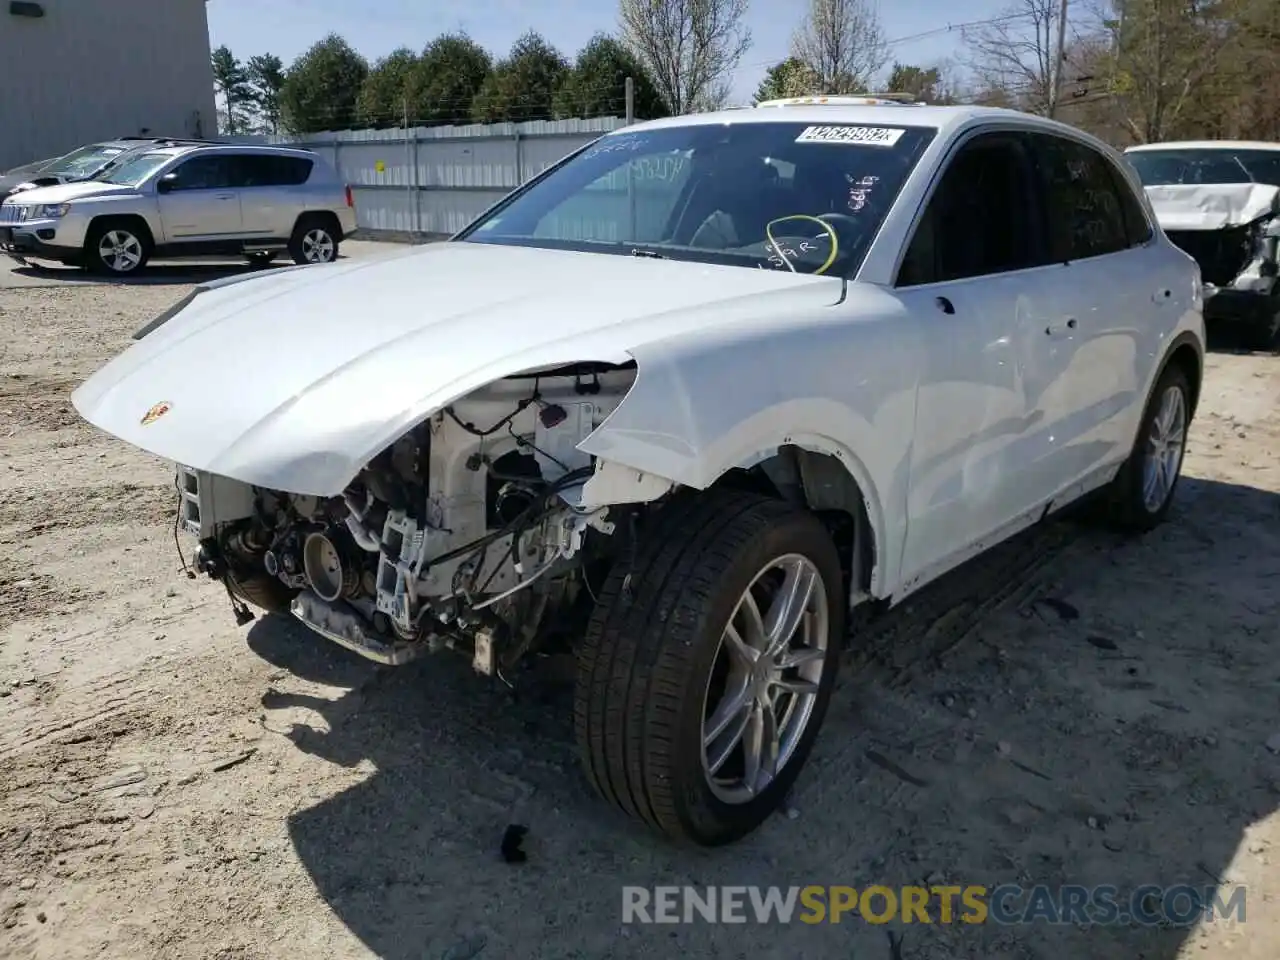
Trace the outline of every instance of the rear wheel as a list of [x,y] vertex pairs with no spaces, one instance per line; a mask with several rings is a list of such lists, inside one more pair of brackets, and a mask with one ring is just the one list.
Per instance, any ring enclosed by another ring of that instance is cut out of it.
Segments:
[[289,252],[295,263],[301,265],[333,262],[337,258],[340,244],[338,232],[332,218],[318,215],[308,215],[299,219],[289,243]]
[[129,276],[138,273],[146,264],[151,252],[151,241],[145,230],[129,220],[103,220],[93,223],[86,238],[84,250],[86,267],[93,272],[113,276]]
[[1191,417],[1191,388],[1185,372],[1178,365],[1170,364],[1163,372],[1148,402],[1131,455],[1113,481],[1107,493],[1108,516],[1113,525],[1125,529],[1143,531],[1152,529],[1164,520],[1170,508],[1182,466],[1187,432]]
[[779,806],[799,774],[816,739],[834,684],[845,620],[841,567],[835,545],[813,514],[752,494],[728,493],[676,499],[658,515],[656,527],[638,547],[634,566],[620,560],[607,578],[579,654],[574,722],[587,778],[605,799],[677,840],[710,846],[733,842],[755,829]]

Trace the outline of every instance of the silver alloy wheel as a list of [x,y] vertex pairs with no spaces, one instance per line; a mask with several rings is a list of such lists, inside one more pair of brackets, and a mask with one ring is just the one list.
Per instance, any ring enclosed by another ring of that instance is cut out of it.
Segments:
[[1154,513],[1162,508],[1170,495],[1179,472],[1184,449],[1187,420],[1183,391],[1178,386],[1170,386],[1164,392],[1147,438],[1146,453],[1143,463],[1143,503],[1147,512]]
[[142,259],[142,244],[138,237],[127,230],[119,229],[111,229],[103,235],[98,246],[98,256],[102,263],[109,269],[117,273],[127,273],[136,269]]
[[704,695],[702,731],[703,769],[713,794],[727,804],[742,804],[751,801],[769,785],[792,756],[809,725],[826,665],[829,625],[826,587],[817,566],[802,554],[788,554],[770,561],[753,579],[726,623]]
[[327,230],[320,228],[312,228],[303,236],[302,247],[304,259],[310,263],[325,263],[330,262],[334,259],[335,245],[332,237]]

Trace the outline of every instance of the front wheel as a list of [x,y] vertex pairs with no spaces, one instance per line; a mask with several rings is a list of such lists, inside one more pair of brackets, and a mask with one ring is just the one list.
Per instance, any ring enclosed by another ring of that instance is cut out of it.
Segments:
[[257,251],[244,254],[246,261],[250,267],[257,269],[268,267],[275,259],[277,255],[274,251]]
[[602,797],[677,840],[709,846],[733,842],[754,830],[782,803],[811,751],[834,685],[845,620],[842,575],[837,551],[825,528],[814,515],[777,501],[738,493],[694,496],[673,501],[656,518],[656,529],[638,546],[634,566],[621,559],[607,578],[579,654],[575,709],[576,736],[588,778]]
[[93,225],[86,239],[84,251],[85,264],[90,271],[100,274],[122,277],[136,274],[144,267],[150,255],[150,240],[141,229],[131,223],[120,221],[104,221]]

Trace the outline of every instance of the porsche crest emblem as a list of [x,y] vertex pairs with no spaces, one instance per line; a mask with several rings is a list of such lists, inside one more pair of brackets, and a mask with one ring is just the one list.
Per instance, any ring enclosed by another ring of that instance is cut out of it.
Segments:
[[140,423],[144,426],[151,424],[165,415],[171,410],[171,405],[167,400],[154,405],[148,409],[141,419]]

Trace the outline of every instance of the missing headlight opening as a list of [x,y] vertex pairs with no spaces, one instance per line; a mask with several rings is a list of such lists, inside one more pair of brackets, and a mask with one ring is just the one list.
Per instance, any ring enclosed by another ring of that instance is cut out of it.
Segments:
[[568,637],[579,627],[591,596],[590,570],[608,560],[618,519],[671,486],[655,477],[631,491],[638,504],[607,507],[583,501],[584,486],[595,476],[609,482],[608,472],[576,447],[617,407],[635,379],[634,365],[590,364],[516,376],[492,383],[432,415],[370,461],[339,497],[324,498],[279,492],[180,468],[181,523],[200,539],[196,568],[226,584],[241,620],[248,614],[242,600],[275,612],[289,611],[309,627],[371,659],[395,665],[447,646],[470,652],[478,669],[503,676],[533,639],[552,623]]

